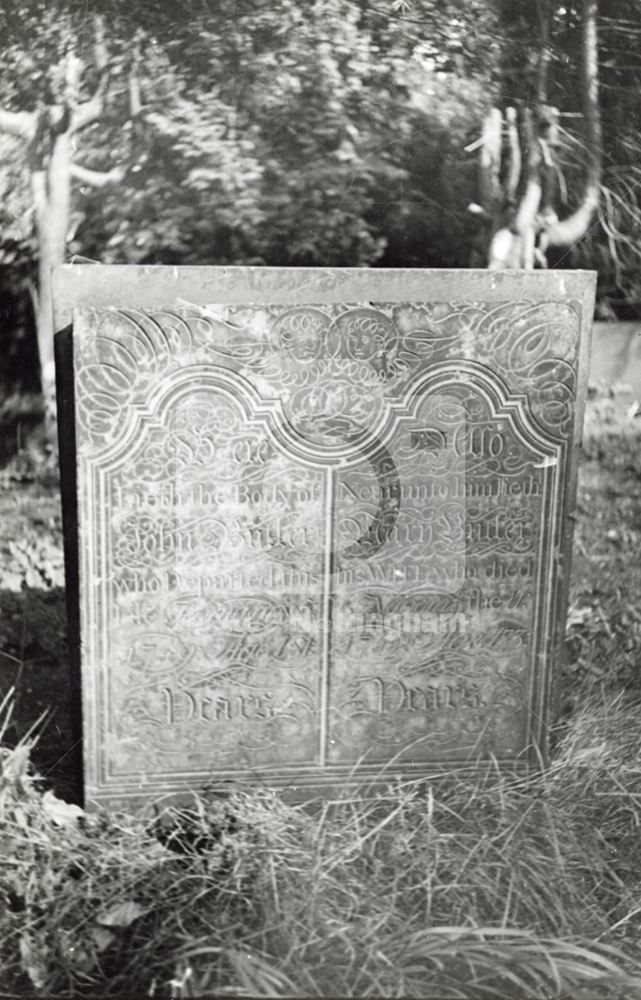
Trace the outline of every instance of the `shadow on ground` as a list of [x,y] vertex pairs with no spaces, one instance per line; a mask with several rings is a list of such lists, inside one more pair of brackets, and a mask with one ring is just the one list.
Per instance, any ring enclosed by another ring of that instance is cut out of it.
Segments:
[[78,764],[78,752],[74,750],[75,736],[72,714],[73,706],[72,678],[67,650],[65,593],[61,586],[47,590],[25,588],[20,591],[0,590],[0,696],[4,697],[11,688],[15,690],[14,706],[5,737],[7,744],[16,744],[34,725],[40,735],[32,756],[36,769],[59,794],[71,798],[76,784],[75,768]]

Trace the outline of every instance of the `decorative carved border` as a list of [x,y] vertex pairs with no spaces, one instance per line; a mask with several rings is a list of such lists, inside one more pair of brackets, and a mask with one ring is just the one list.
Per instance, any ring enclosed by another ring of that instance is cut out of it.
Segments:
[[[538,620],[546,626],[537,653],[542,664],[550,663],[554,648],[558,649],[559,623],[563,610],[563,595],[559,596],[559,569],[567,570],[569,562],[569,526],[563,521],[574,491],[575,460],[570,443],[580,423],[586,371],[585,348],[580,361],[579,354],[581,315],[588,294],[576,275],[532,277],[531,288],[552,291],[547,302],[510,301],[516,278],[508,276],[493,276],[471,272],[458,272],[455,276],[458,284],[467,283],[486,295],[487,306],[480,301],[448,303],[453,276],[417,272],[409,279],[407,274],[376,272],[327,272],[323,276],[308,271],[306,282],[301,285],[301,273],[285,269],[263,273],[254,269],[222,269],[224,282],[218,286],[225,291],[217,297],[210,296],[207,301],[235,300],[242,310],[242,300],[258,297],[276,302],[316,296],[356,301],[353,291],[357,286],[368,289],[371,302],[372,281],[378,282],[382,291],[391,291],[390,300],[424,299],[410,304],[417,309],[442,310],[438,322],[443,330],[449,322],[455,322],[459,333],[448,343],[448,337],[442,338],[443,354],[429,358],[432,374],[426,373],[420,389],[430,391],[434,385],[447,388],[451,377],[469,376],[471,385],[483,386],[490,395],[494,392],[493,403],[527,447],[539,449],[544,466],[546,504],[550,504],[555,516],[546,521],[550,539],[549,558],[544,572],[545,586],[537,588],[537,594],[544,590],[547,599],[537,603]],[[560,347],[551,360],[548,349],[545,365],[534,373],[547,401],[533,406],[527,404],[532,372],[523,374],[520,387],[510,375],[510,365],[502,357],[509,334],[508,327],[516,311],[518,321],[530,326],[530,336],[537,335],[536,325],[529,322],[543,315],[547,334],[539,328],[538,335]],[[269,783],[293,790],[292,783],[306,794],[336,784],[350,783],[347,768],[332,766],[320,772],[297,767],[288,774],[286,768],[279,768],[279,774],[255,772],[256,779],[269,777]],[[297,448],[297,460],[318,464],[318,450],[310,448],[281,413],[274,419],[276,409],[254,393],[248,412],[253,410],[266,427],[276,427],[275,440],[290,453]],[[189,290],[198,269],[185,269],[191,274],[177,274],[185,290],[182,310],[169,309],[179,332],[181,322],[191,326],[203,319],[211,326],[211,306],[188,304],[199,300]],[[99,801],[127,801],[141,798],[139,782],[134,779],[108,787],[87,772],[87,797]],[[372,449],[372,438],[388,440],[395,422],[411,419],[406,412],[413,404],[412,391],[405,389],[394,398],[387,419],[376,424],[377,434],[361,440],[362,447]],[[550,677],[543,670],[531,698],[532,714],[541,718],[533,724],[532,734],[534,741],[543,740],[549,707]],[[151,782],[146,775],[144,797],[185,789],[179,776],[168,774],[165,783],[159,774]],[[473,338],[495,346],[491,364],[466,356]],[[160,371],[152,372],[146,410],[146,420],[150,418],[158,401],[153,398],[154,386],[158,392]],[[415,780],[429,770],[439,771],[439,765],[429,763],[414,768],[404,764],[403,772],[409,780]],[[231,391],[236,392],[239,378],[244,381],[244,398],[252,395],[250,379],[236,372],[236,377],[228,381]],[[102,485],[96,481],[87,495],[88,503],[98,498]],[[85,712],[94,695],[85,673]],[[362,779],[372,779],[381,767],[359,769]],[[86,608],[82,632],[90,635],[93,627]],[[376,309],[393,310],[402,308],[401,301],[380,306],[377,300]],[[119,423],[119,430],[129,436],[136,433],[125,421]],[[349,462],[349,445],[340,455],[335,452],[332,458]],[[441,765],[447,770],[465,762],[451,759]],[[555,311],[557,316],[556,334],[552,333],[550,313]],[[571,331],[572,349],[568,358],[566,332]],[[558,326],[558,309],[565,309],[565,319]],[[338,312],[325,301],[322,305],[326,313]],[[84,579],[89,579],[85,553],[83,553]],[[124,307],[131,317],[133,294]],[[155,323],[145,318],[147,336]],[[154,281],[157,269],[144,269]],[[118,270],[118,278],[133,269],[122,268]],[[574,303],[568,300],[569,290],[578,298]],[[437,367],[441,371],[442,382],[435,381]],[[145,415],[141,409],[135,419],[144,421]],[[80,458],[79,472],[87,457]],[[446,293],[443,281],[451,283]],[[97,734],[94,749],[101,742]],[[122,298],[120,291],[111,300]],[[311,301],[308,308],[317,308]],[[192,783],[195,775],[188,773]]]

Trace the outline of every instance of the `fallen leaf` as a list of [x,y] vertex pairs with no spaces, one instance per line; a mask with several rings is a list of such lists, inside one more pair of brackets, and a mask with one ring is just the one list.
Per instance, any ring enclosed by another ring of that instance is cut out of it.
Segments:
[[42,799],[42,806],[45,813],[57,826],[69,826],[75,824],[78,819],[84,815],[84,811],[79,806],[68,803],[56,797],[53,792],[47,790]]
[[39,990],[44,987],[46,980],[46,969],[41,955],[36,952],[28,936],[25,934],[20,938],[19,947],[22,966],[35,988]]
[[145,913],[145,910],[133,901],[129,900],[115,905],[97,917],[97,922],[103,926],[112,927],[127,927],[135,920]]
[[567,628],[571,628],[573,626],[583,625],[590,617],[592,613],[592,609],[589,607],[579,607],[577,608],[571,608],[567,617]]
[[99,952],[103,951],[116,939],[113,933],[103,927],[94,927],[91,932],[91,935],[97,947]]

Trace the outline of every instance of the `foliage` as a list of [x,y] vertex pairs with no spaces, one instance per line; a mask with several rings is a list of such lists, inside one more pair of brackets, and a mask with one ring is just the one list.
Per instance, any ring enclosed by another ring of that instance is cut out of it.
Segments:
[[567,711],[578,703],[586,686],[618,692],[623,687],[637,695],[641,692],[639,652],[641,645],[641,618],[638,599],[641,577],[638,564],[628,556],[638,549],[641,541],[641,423],[637,415],[638,409],[623,392],[592,386],[587,406],[583,445],[584,457],[580,470],[572,570],[571,603],[567,626],[567,658],[563,688]]
[[87,814],[42,788],[29,769],[28,743],[3,751],[0,762],[0,835],[7,864],[0,875],[2,984],[15,995],[80,996],[84,995],[227,996],[435,996],[455,998],[641,996],[641,954],[638,947],[639,876],[639,758],[636,711],[617,702],[586,703],[563,739],[550,772],[525,779],[489,766],[482,774],[453,774],[434,785],[389,786],[385,800],[366,801],[354,796],[313,813],[286,805],[273,793],[256,789],[209,790],[182,808],[165,806],[152,815]]
[[14,264],[17,246],[25,253],[37,255],[33,227],[33,212],[30,195],[28,171],[24,156],[23,145],[19,139],[0,132],[0,191],[2,195],[0,202],[0,224],[2,232],[2,263]]
[[[383,249],[373,221],[367,218],[376,189],[398,173],[387,150],[407,133],[406,111],[391,102],[395,74],[393,65],[376,63],[367,36],[358,30],[356,15],[346,16],[339,4],[308,5],[308,10],[282,0],[277,11],[264,5],[232,10],[222,3],[215,16],[196,11],[187,36],[165,42],[162,56],[156,53],[154,78],[142,83],[142,91],[152,99],[138,143],[144,149],[135,166],[131,204],[123,205],[122,197],[92,196],[111,232],[103,259],[199,262],[357,263],[372,263]],[[82,230],[76,239],[90,256],[98,251]],[[391,111],[401,111],[400,127]]]
[[[474,0],[475,25],[461,18],[456,4],[423,0],[411,16],[386,11],[376,4],[319,0],[216,4],[216,8],[191,0],[180,16],[149,1],[131,6],[119,0],[101,0],[92,9],[107,16],[110,68],[107,108],[100,122],[82,136],[80,163],[101,172],[120,164],[127,171],[122,185],[94,190],[85,183],[75,186],[68,251],[108,262],[332,264],[362,265],[378,261],[390,239],[401,254],[403,235],[426,225],[433,244],[458,259],[446,234],[457,215],[468,226],[451,182],[459,172],[459,138],[473,129],[488,67],[482,56],[488,5]],[[86,97],[95,81],[90,20],[83,5],[64,0],[45,7],[39,0],[21,0],[14,17],[5,11],[6,43],[0,55],[0,72],[6,104],[11,110],[32,109],[59,91],[64,54],[71,45],[89,68],[82,78]],[[23,151],[4,138],[8,154],[0,179],[6,233],[35,253],[31,232],[30,195]],[[417,232],[407,260],[433,263],[437,254]],[[143,110],[133,118],[129,100],[133,62]],[[444,210],[440,202],[443,189],[449,194]]]
[[50,539],[47,534],[35,539],[22,539],[6,541],[6,552],[1,553],[12,568],[3,575],[3,584],[8,590],[19,591],[23,586],[48,589],[57,586],[64,586],[64,568],[60,563],[58,543]]
[[[127,172],[121,184],[96,190],[83,183],[75,185],[68,252],[107,262],[320,264],[324,265],[469,266],[471,246],[479,234],[465,206],[476,197],[476,155],[464,149],[478,137],[485,110],[492,103],[531,105],[539,55],[539,5],[525,0],[469,0],[464,17],[452,0],[427,0],[382,4],[367,0],[287,0],[209,4],[188,0],[180,10],[148,0],[132,5],[120,0],[97,0],[91,10],[105,15],[110,66],[107,107],[103,120],[82,136],[81,164],[102,172],[120,164]],[[616,304],[638,298],[638,122],[641,111],[636,83],[639,68],[634,41],[641,31],[637,0],[600,0],[601,101],[604,127],[604,203],[598,226],[561,263],[601,270],[601,292]],[[25,0],[2,8],[5,41],[0,53],[3,104],[13,110],[32,109],[60,89],[62,59],[71,44],[87,66],[81,97],[90,94],[96,80],[91,23],[84,4],[71,0]],[[585,167],[578,96],[579,21],[578,4],[551,5],[549,100],[560,108],[566,141],[562,172],[570,210]],[[29,186],[23,151],[11,137],[1,136],[0,215],[4,233],[34,256]],[[140,114],[131,114],[130,89],[133,68],[143,106]]]

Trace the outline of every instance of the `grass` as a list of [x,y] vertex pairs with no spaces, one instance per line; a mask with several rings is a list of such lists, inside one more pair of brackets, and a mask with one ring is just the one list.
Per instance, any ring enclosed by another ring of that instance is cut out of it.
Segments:
[[[359,801],[354,794],[334,806],[306,812],[261,789],[195,797],[190,809],[159,809],[136,817],[103,813],[86,815],[60,798],[32,771],[32,760],[44,773],[65,750],[64,712],[58,711],[59,740],[37,718],[52,702],[60,702],[65,653],[59,625],[61,593],[51,508],[5,504],[14,537],[29,537],[22,562],[12,559],[12,572],[22,574],[18,584],[0,580],[4,612],[0,643],[6,662],[4,690],[12,678],[18,686],[0,712],[0,902],[0,996],[117,997],[273,996],[432,997],[438,1000],[521,998],[641,998],[641,746],[639,742],[641,617],[641,567],[630,556],[641,544],[641,443],[635,419],[615,418],[606,399],[596,398],[589,412],[580,486],[568,636],[569,660],[563,674],[563,716],[556,730],[553,762],[547,772],[523,778],[490,764],[474,776],[455,773],[435,784],[392,786],[385,800]],[[24,494],[35,497],[40,485],[24,468]],[[64,797],[64,774],[53,786]]]
[[582,461],[580,465],[567,636],[567,660],[563,674],[565,709],[569,714],[582,699],[586,688],[619,690],[622,686],[636,694],[641,693],[641,603],[641,564],[635,556],[641,549],[641,421],[639,417],[627,418],[620,402],[605,393],[589,399],[587,408]]
[[553,766],[545,773],[519,778],[491,764],[477,776],[453,775],[435,785],[390,787],[386,801],[362,802],[353,797],[313,813],[287,805],[269,790],[202,795],[189,807],[130,817],[113,813],[86,814],[56,798],[30,774],[28,740],[3,753],[0,777],[0,827],[5,863],[1,873],[0,962],[4,987],[11,995],[82,996],[367,996],[458,998],[641,997],[641,839],[641,751],[638,740],[639,706],[613,697],[584,703],[559,743]]

